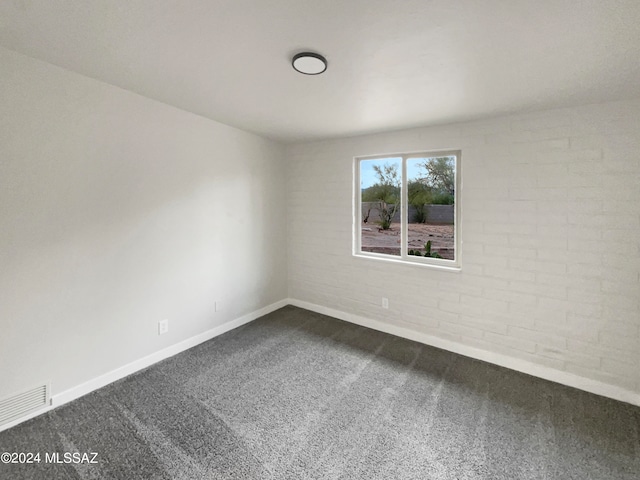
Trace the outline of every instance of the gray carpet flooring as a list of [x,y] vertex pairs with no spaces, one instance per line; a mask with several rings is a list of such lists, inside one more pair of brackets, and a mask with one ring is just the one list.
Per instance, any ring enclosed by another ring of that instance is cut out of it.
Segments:
[[0,479],[14,479],[448,479],[595,479],[640,479],[640,408],[635,407],[296,308],[286,307],[264,317],[0,434],[0,452],[58,452],[62,462],[65,454],[95,452],[97,463],[0,464]]

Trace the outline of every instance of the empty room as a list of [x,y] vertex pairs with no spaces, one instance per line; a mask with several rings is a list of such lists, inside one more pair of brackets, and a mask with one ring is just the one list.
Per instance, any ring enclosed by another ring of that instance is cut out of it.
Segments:
[[634,0],[188,0],[4,0],[0,6],[0,479],[144,479],[639,480],[640,470],[640,2]]

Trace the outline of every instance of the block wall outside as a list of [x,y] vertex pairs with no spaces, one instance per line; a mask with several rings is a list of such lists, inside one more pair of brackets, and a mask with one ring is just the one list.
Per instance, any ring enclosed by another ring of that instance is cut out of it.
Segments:
[[[424,206],[427,219],[427,223],[442,225],[454,225],[454,205],[433,205],[429,204]],[[362,202],[362,219],[368,218],[368,223],[375,225],[375,222],[380,221],[379,213],[378,202]],[[415,223],[414,219],[416,212],[416,208],[409,204],[408,211],[408,215],[409,223]],[[398,209],[393,217],[392,221],[396,223],[400,223],[401,214],[399,206]]]

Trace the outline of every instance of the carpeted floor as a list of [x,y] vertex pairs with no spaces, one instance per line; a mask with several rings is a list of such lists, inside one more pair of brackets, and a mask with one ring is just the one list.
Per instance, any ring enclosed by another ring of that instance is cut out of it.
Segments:
[[[0,465],[0,479],[393,479],[511,479],[600,479],[640,479],[640,408],[635,407],[293,307],[287,307],[0,434],[0,452],[41,452],[41,463],[24,465]],[[65,462],[64,454],[97,452],[97,463],[47,463],[43,455],[58,452],[60,462]]]

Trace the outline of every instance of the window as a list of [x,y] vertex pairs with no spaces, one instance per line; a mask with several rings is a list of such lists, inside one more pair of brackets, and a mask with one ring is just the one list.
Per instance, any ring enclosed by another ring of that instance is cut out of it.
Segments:
[[459,208],[458,194],[460,183],[460,150],[412,154],[401,154],[356,158],[355,179],[356,210],[354,214],[354,255],[446,267],[459,267],[459,234],[458,230]]

